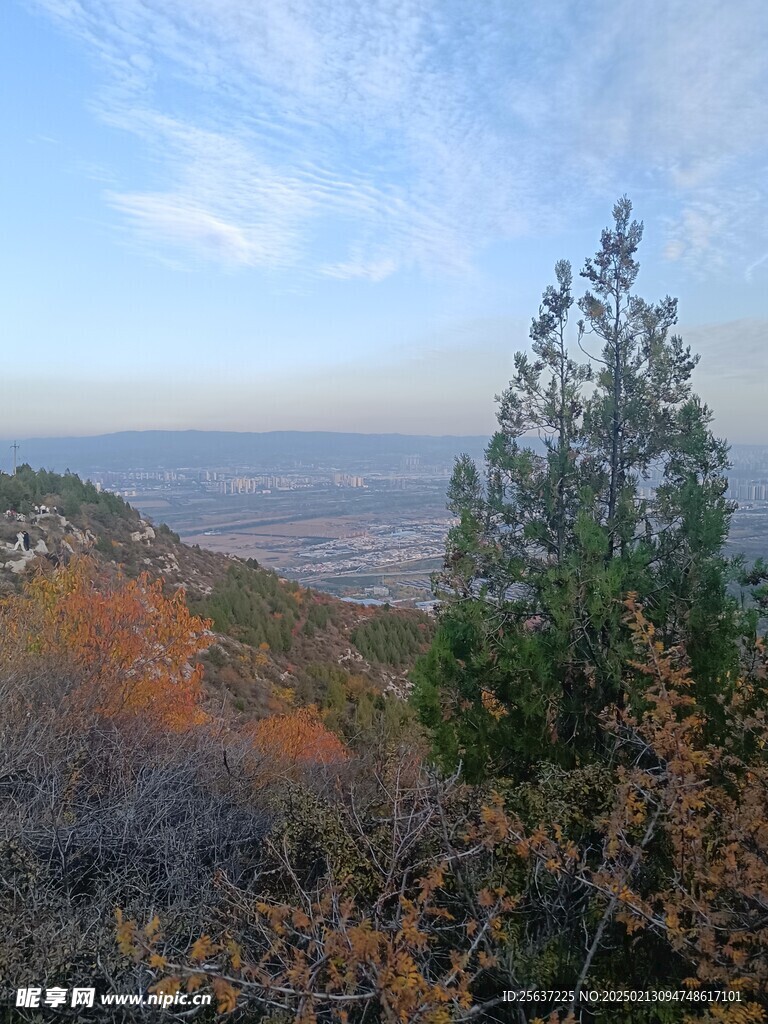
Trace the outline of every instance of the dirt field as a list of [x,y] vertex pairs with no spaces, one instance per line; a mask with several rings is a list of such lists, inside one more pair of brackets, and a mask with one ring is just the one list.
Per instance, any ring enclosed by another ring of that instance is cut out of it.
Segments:
[[322,517],[314,519],[300,519],[278,524],[253,525],[253,517],[239,517],[244,525],[239,529],[237,522],[217,523],[216,528],[223,531],[218,535],[206,535],[202,532],[184,537],[186,544],[197,544],[212,551],[235,554],[243,558],[254,558],[266,567],[275,567],[292,564],[307,542],[320,542],[354,536],[365,532],[368,527],[381,518],[377,514],[358,516]]

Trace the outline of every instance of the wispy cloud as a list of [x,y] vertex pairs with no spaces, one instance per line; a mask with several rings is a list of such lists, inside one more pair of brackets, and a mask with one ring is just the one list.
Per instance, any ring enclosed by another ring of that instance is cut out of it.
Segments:
[[760,173],[744,170],[741,175],[717,178],[714,183],[688,190],[680,196],[675,213],[664,218],[666,240],[664,255],[667,260],[684,263],[689,271],[700,277],[714,270],[730,269],[734,276],[742,273],[747,283],[751,283],[754,270],[760,266],[768,232],[768,197],[763,181],[765,171],[760,167]]
[[[106,198],[147,246],[229,266],[296,267],[334,276],[378,280],[398,270],[465,271],[482,245],[540,229],[625,189],[659,203],[668,221],[667,257],[717,266],[732,249],[741,223],[751,226],[738,252],[744,269],[756,260],[757,211],[766,206],[760,170],[768,160],[768,123],[766,119],[768,7],[762,0],[647,0],[603,0],[579,6],[564,0],[511,4],[506,0],[468,4],[453,0],[115,0],[29,0],[89,46],[107,71],[99,116],[138,137],[147,160],[146,181],[127,181]],[[758,184],[733,201],[745,174]]]
[[111,196],[114,206],[125,213],[139,234],[191,251],[211,255],[225,264],[256,264],[264,258],[265,252],[249,240],[241,228],[223,221],[177,196],[151,195],[146,194],[132,195]]
[[745,272],[745,278],[749,283],[753,280],[755,271],[768,265],[768,253],[765,253],[748,265]]

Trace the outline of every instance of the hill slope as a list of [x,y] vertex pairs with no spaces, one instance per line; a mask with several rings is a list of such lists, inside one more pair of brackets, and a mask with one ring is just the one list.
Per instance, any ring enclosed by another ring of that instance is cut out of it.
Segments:
[[0,589],[17,589],[27,574],[86,554],[108,569],[134,578],[144,571],[173,590],[183,586],[190,610],[213,621],[213,642],[203,657],[208,691],[238,713],[256,717],[314,703],[319,705],[347,737],[383,707],[385,694],[401,695],[408,687],[408,670],[431,636],[432,622],[418,612],[367,608],[343,602],[282,579],[255,563],[185,545],[165,526],[155,527],[117,496],[101,491],[73,474],[35,472],[25,465],[12,477],[0,473]]

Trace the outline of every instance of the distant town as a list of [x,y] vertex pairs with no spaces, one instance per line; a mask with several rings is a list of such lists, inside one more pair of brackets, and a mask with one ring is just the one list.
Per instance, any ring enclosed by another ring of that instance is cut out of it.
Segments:
[[[452,518],[446,507],[446,492],[455,457],[462,449],[481,459],[485,438],[409,438],[404,436],[342,435],[338,443],[333,435],[253,435],[265,448],[247,459],[246,435],[236,435],[228,447],[227,436],[202,433],[196,436],[194,445],[180,446],[179,435],[159,435],[151,446],[143,439],[143,447],[116,454],[108,436],[99,449],[67,452],[74,470],[91,479],[97,487],[118,494],[157,523],[165,523],[187,543],[257,561],[285,577],[353,601],[427,604],[433,599],[430,575],[442,565],[445,540]],[[768,531],[768,446],[736,446],[732,450],[728,497],[739,505],[733,523],[729,548],[754,558],[762,552]],[[652,472],[639,491],[648,497],[661,481]],[[44,442],[28,442],[20,444],[19,459],[27,461],[25,449]]]
[[273,466],[109,470],[89,473],[97,488],[116,492],[145,514],[175,530],[185,542],[245,558],[253,558],[283,576],[351,600],[374,604],[388,602],[427,605],[432,601],[431,574],[442,562],[446,534],[452,520],[445,506],[445,494],[452,467],[449,461],[426,463],[418,453],[398,457],[387,469],[377,468],[364,475],[346,467],[297,466],[279,471]]

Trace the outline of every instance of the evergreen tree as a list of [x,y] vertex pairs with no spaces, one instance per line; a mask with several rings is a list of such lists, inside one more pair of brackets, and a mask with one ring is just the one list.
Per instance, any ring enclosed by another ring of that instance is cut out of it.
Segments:
[[712,697],[736,664],[734,613],[726,594],[727,564],[721,553],[732,509],[725,499],[727,448],[710,430],[711,413],[692,392],[691,375],[698,360],[671,330],[678,319],[676,299],[650,303],[634,294],[643,224],[631,219],[632,204],[623,197],[613,209],[613,227],[603,231],[597,254],[586,261],[581,274],[589,288],[577,303],[582,315],[574,333],[583,361],[574,360],[568,349],[569,315],[574,303],[571,264],[560,260],[530,330],[533,356],[517,352],[513,379],[498,400],[498,430],[487,447],[484,477],[469,457],[458,458],[449,489],[449,506],[459,521],[449,533],[444,570],[436,582],[447,602],[432,650],[417,666],[414,699],[446,765],[462,760],[468,774],[527,773],[547,745],[550,757],[566,764],[602,753],[601,711],[634,700],[625,683],[632,647],[623,603],[629,593],[637,594],[664,643],[681,642],[688,648],[700,686]]

